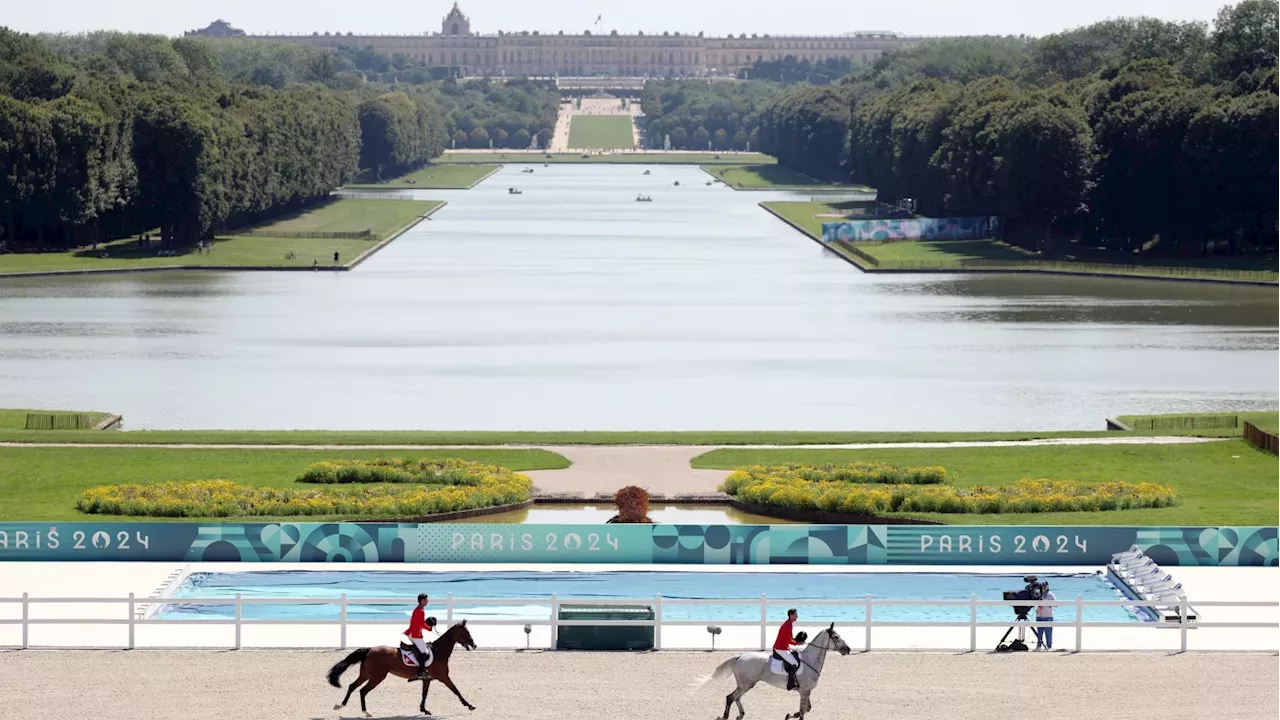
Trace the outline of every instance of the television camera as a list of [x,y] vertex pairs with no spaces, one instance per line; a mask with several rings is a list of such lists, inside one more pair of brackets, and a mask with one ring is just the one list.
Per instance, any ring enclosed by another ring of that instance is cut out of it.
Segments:
[[[1040,581],[1036,575],[1028,575],[1023,578],[1025,585],[1023,589],[1015,591],[1005,591],[1002,593],[1004,601],[1037,601],[1043,599],[1048,586],[1048,582]],[[996,648],[996,652],[1019,652],[1028,650],[1025,640],[1025,625],[1016,625],[1010,627],[1002,637]],[[1033,605],[1012,605],[1016,622],[1027,622]],[[1005,641],[1017,627],[1017,638],[1006,645]]]

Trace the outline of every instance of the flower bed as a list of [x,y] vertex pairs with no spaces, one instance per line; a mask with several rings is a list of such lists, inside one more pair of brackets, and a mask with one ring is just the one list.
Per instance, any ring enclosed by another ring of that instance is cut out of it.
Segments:
[[[1130,483],[1117,481],[1097,483],[1047,479],[1024,479],[1010,485],[961,489],[935,481],[915,484],[840,480],[835,478],[859,477],[859,473],[848,466],[829,466],[805,468],[798,466],[752,467],[735,470],[720,488],[739,501],[764,506],[779,506],[794,509],[869,515],[889,513],[1016,513],[1098,511],[1172,506],[1178,503],[1176,489],[1155,483]],[[946,478],[946,471],[941,468],[929,468],[941,477]],[[901,472],[909,474],[926,468],[908,468]],[[934,473],[921,473],[921,477],[939,477]]]
[[367,518],[392,517],[416,517],[525,502],[531,498],[532,482],[527,476],[501,469],[501,473],[487,473],[474,485],[406,485],[388,484],[357,487],[329,488],[280,488],[242,485],[224,480],[183,483],[102,486],[85,490],[75,506],[82,512],[93,514],[168,517],[234,517],[343,515]]
[[408,458],[378,458],[370,460],[329,460],[313,463],[297,478],[297,482],[323,484],[364,483],[412,483],[442,485],[479,486],[488,482],[508,480],[516,474],[503,467],[453,458],[412,459]]

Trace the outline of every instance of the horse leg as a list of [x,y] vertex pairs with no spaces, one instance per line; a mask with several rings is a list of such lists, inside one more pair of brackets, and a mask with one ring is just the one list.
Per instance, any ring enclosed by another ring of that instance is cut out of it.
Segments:
[[474,711],[476,708],[467,701],[463,697],[448,675],[446,670],[441,676],[436,679],[441,682],[455,694],[463,705],[469,710]]
[[351,696],[358,686],[365,682],[367,678],[362,667],[360,675],[357,678],[353,683],[349,685],[347,692],[340,704],[334,706],[334,710],[338,710],[346,706]]
[[738,710],[737,720],[742,720],[745,716],[745,709],[741,702],[741,698],[757,684],[754,682],[744,686],[743,686],[740,681],[738,689],[734,693],[736,696],[734,700]]
[[375,675],[371,677],[369,681],[360,691],[361,709],[367,718],[373,716],[368,712],[366,704],[366,695],[380,684],[386,676],[386,672],[384,671],[379,675]]
[[430,680],[429,678],[422,681],[422,696],[420,706],[420,711],[427,716],[431,714],[426,707],[427,696],[429,687]]

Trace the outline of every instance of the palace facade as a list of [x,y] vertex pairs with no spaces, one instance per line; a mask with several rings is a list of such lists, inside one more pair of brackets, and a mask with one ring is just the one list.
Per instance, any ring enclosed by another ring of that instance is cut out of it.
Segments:
[[[833,36],[795,36],[745,35],[714,38],[677,33],[623,35],[614,31],[607,35],[524,32],[484,35],[476,33],[456,2],[437,32],[414,35],[367,35],[316,33],[309,35],[256,35],[247,37],[309,44],[329,48],[344,46],[369,47],[385,55],[402,54],[434,66],[458,67],[462,75],[515,76],[669,76],[734,75],[757,60],[780,60],[788,56],[817,63],[832,58],[845,58],[864,64],[872,62],[887,50],[910,45],[919,40],[894,33],[856,33]],[[222,20],[186,35],[216,36],[245,35]]]

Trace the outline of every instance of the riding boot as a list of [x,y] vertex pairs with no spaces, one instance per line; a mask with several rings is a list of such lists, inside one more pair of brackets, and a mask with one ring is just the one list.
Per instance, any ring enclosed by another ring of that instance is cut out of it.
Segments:
[[787,665],[788,682],[787,689],[789,691],[794,690],[798,688],[798,682],[796,674],[798,668]]
[[419,650],[415,650],[416,655],[419,665],[418,678],[423,679],[427,678],[427,665],[425,653]]

